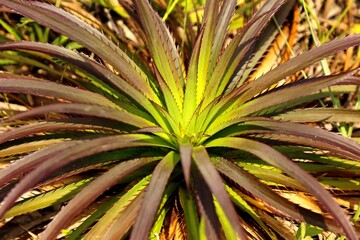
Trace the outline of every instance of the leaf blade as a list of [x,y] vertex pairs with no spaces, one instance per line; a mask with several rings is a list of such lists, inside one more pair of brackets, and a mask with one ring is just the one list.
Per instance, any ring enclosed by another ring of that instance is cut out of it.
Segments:
[[229,147],[249,152],[257,156],[267,162],[282,170],[299,181],[302,184],[314,195],[331,214],[338,223],[343,229],[344,233],[351,239],[357,239],[357,234],[346,215],[340,207],[335,201],[330,193],[313,177],[300,167],[280,153],[269,146],[265,144],[252,140],[241,138],[229,138],[231,137],[214,140],[207,147],[214,146]]
[[171,151],[162,159],[153,172],[150,182],[144,197],[143,203],[140,209],[130,237],[130,239],[144,239],[148,237],[147,235],[149,232],[153,223],[153,219],[155,216],[158,207],[162,198],[163,193],[168,182],[170,176],[175,166],[180,159],[177,153]]
[[243,228],[239,222],[238,217],[235,213],[236,211],[230,200],[230,199],[225,189],[225,187],[220,176],[213,165],[211,163],[210,158],[205,148],[200,146],[193,149],[193,159],[206,183],[209,187],[219,203],[227,217],[231,223],[236,233],[240,239],[247,239],[246,235]]

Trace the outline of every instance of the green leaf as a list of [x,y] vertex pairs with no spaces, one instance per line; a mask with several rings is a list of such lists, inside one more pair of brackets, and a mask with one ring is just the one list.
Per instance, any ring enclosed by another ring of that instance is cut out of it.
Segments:
[[166,204],[170,197],[173,193],[179,186],[179,183],[175,182],[169,184],[164,191],[164,195],[162,200],[159,206],[159,210],[156,217],[156,220],[150,232],[150,234],[149,238],[160,235],[162,229],[166,223],[164,225],[164,221],[167,213],[169,209],[170,209],[174,206],[170,205],[170,206]]
[[188,124],[191,119],[195,117],[194,114],[196,110],[197,106],[197,88],[198,76],[199,58],[199,54],[202,40],[203,36],[203,31],[201,31],[196,42],[191,55],[189,66],[186,79],[185,88],[184,104],[183,113],[183,121],[184,127],[187,127],[187,133],[194,129],[189,128]]
[[[123,215],[125,211],[131,203],[138,205],[140,208],[140,202],[136,198],[140,200],[144,190],[149,183],[150,179],[150,175],[143,178],[130,189],[122,195],[106,213],[99,220],[86,235],[85,239],[93,239],[103,237],[105,233],[109,231],[111,225],[115,223],[119,218],[119,216]],[[119,236],[126,233],[126,231],[121,231],[123,232]],[[133,221],[131,221],[127,224],[133,224]],[[122,171],[120,168],[118,170]]]
[[269,230],[269,229],[264,223],[258,215],[248,203],[243,199],[232,189],[228,186],[226,186],[227,191],[235,205],[236,205],[246,212],[265,230],[268,235],[272,240],[276,240],[277,238],[275,234]]
[[200,239],[198,230],[200,229],[199,222],[199,217],[198,217],[194,199],[191,193],[187,190],[183,188],[179,188],[179,193],[180,203],[183,210],[186,223],[187,230],[189,234],[189,239],[198,240]]
[[[210,16],[209,15],[207,19],[211,18],[215,18],[216,22],[215,21],[216,24],[215,29],[213,35],[213,40],[211,48],[210,59],[209,57],[210,62],[208,64],[207,79],[209,79],[211,75],[212,75],[220,53],[223,48],[226,35],[226,31],[228,30],[230,21],[234,13],[237,2],[236,0],[224,0],[222,3],[223,6],[218,14],[218,17]],[[205,31],[207,26],[205,24]],[[216,9],[216,4],[212,3],[214,4]]]
[[204,31],[201,43],[198,61],[197,89],[196,98],[196,106],[198,106],[204,97],[204,93],[206,88],[209,62],[211,62],[211,52],[214,39],[216,24],[218,20],[219,16],[218,12],[219,10],[219,1],[212,0],[208,0],[205,4],[205,8],[201,28]]
[[86,218],[80,225],[75,228],[77,229],[66,229],[66,231],[70,231],[66,234],[66,239],[69,240],[77,240],[81,238],[79,237],[99,219],[118,201],[118,197],[114,197],[112,198],[111,198],[107,201],[101,204],[101,206],[96,209],[96,211]]
[[135,223],[131,234],[130,239],[144,239],[148,237],[148,234],[152,226],[156,214],[162,198],[163,198],[163,194],[170,177],[170,176],[174,169],[180,158],[178,154],[172,151],[171,151],[160,161],[153,172],[149,185],[145,194],[143,202],[140,209]]
[[306,223],[301,223],[296,235],[295,239],[298,240],[303,240],[306,236],[311,237],[313,237],[323,232],[323,229],[313,226],[305,224]]
[[[136,218],[140,208],[143,199],[144,193],[145,192],[141,192],[141,193],[137,195],[135,199],[128,204],[128,205],[123,211],[112,223],[109,227],[105,229],[106,232],[102,235],[100,235],[101,238],[108,239],[116,239],[127,234],[131,228]],[[90,236],[88,238],[87,234],[84,239],[85,240],[90,240],[95,239]]]
[[206,183],[219,203],[222,209],[226,215],[238,237],[241,239],[246,239],[246,235],[238,219],[238,217],[235,213],[236,211],[230,200],[228,195],[225,189],[225,187],[219,174],[214,167],[211,162],[206,149],[202,146],[193,149],[193,157],[194,161]]
[[142,158],[120,163],[111,169],[94,180],[79,193],[63,208],[61,210],[46,228],[42,235],[46,239],[51,239],[57,236],[61,229],[65,228],[71,221],[73,219],[85,209],[103,193],[110,188],[116,184],[125,177],[145,165],[155,160],[152,158]]
[[244,63],[251,54],[251,49],[262,31],[275,13],[285,1],[271,0],[265,2],[263,6],[259,9],[244,28],[244,29],[237,34],[224,51],[221,56],[217,64],[206,88],[205,99],[203,106],[204,108],[221,94],[223,94],[236,69]]
[[219,217],[219,220],[220,222],[225,235],[226,239],[232,240],[236,240],[238,239],[237,235],[228,219],[227,218],[224,212],[219,204],[215,198],[214,203],[216,210],[216,212]]
[[16,29],[12,27],[6,22],[4,20],[0,19],[0,25],[8,32],[14,37],[15,37],[16,40],[21,40],[23,39],[20,34]]
[[184,82],[181,61],[174,42],[168,30],[162,20],[152,8],[148,1],[138,0],[134,1],[134,5],[147,39],[149,45],[148,45],[156,66],[162,78],[168,87],[173,96],[176,106],[168,106],[168,110],[171,107],[177,107],[178,111],[181,113],[183,105],[183,88]]
[[93,178],[89,178],[78,182],[72,183],[60,188],[37,195],[21,201],[17,203],[17,204],[4,214],[3,218],[8,218],[31,212],[48,207],[55,204],[64,202],[68,200],[87,185]]

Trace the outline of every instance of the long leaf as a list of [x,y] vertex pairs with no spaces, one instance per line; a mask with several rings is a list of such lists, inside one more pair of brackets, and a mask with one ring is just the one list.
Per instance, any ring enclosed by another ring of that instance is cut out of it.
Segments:
[[209,83],[206,90],[204,106],[205,107],[219,95],[223,92],[228,85],[231,78],[237,67],[238,68],[240,63],[247,59],[251,54],[251,50],[257,38],[271,18],[284,2],[285,1],[271,0],[265,2],[263,6],[257,11],[249,22],[244,28],[231,42],[219,59],[219,61],[214,70],[214,74],[210,78]]
[[108,171],[97,178],[89,184],[79,193],[63,208],[61,210],[46,228],[42,235],[42,238],[47,239],[52,239],[56,237],[60,230],[66,227],[81,211],[85,209],[98,197],[108,189],[115,185],[122,179],[133,172],[145,165],[153,161],[153,158],[142,158],[120,163]]
[[211,60],[211,51],[214,39],[214,35],[219,15],[218,14],[220,1],[208,0],[210,1],[206,1],[205,6],[204,15],[202,24],[201,29],[203,29],[203,35],[200,48],[198,62],[198,66],[197,85],[196,90],[197,88],[196,99],[196,106],[199,105],[203,98],[206,87],[207,82],[208,70],[209,63]]
[[84,46],[99,56],[105,61],[112,65],[116,70],[120,72],[122,76],[134,86],[149,97],[153,101],[158,102],[158,98],[148,83],[148,79],[146,75],[134,62],[131,58],[104,35],[86,23],[69,13],[52,5],[36,1],[25,1],[15,0],[11,1],[5,0],[0,0],[0,4],[13,9],[25,16],[32,19],[45,26],[57,31]]
[[[305,96],[315,92],[346,79],[350,74],[345,72],[340,74],[315,78],[307,79],[290,84],[282,88],[268,93],[269,94],[262,95],[242,105],[238,108],[238,112],[241,116],[245,116],[262,111],[271,113],[272,109],[268,109],[279,104],[285,103]],[[237,115],[235,114],[229,113],[229,115]]]
[[148,1],[138,0],[133,2],[148,41],[150,50],[156,66],[162,77],[172,93],[178,109],[181,113],[183,105],[183,88],[184,82],[180,58],[173,40],[168,30],[162,20],[152,8]]
[[[141,92],[135,88],[129,83],[124,79],[109,70],[95,61],[85,56],[68,49],[61,47],[44,43],[34,42],[20,41],[22,42],[13,42],[0,44],[0,50],[15,50],[13,49],[30,50],[40,52],[53,55],[66,61],[89,73],[111,85],[115,86],[115,88],[120,90],[125,96],[135,101],[139,104],[153,116],[159,123],[162,126],[166,129],[166,125],[165,121],[156,109],[149,100],[146,93]],[[155,102],[158,104],[161,104],[160,100]]]
[[185,124],[185,128],[188,124],[190,120],[194,115],[197,105],[196,106],[197,100],[197,87],[198,77],[199,57],[200,49],[203,36],[203,31],[201,31],[196,42],[191,55],[190,61],[186,78],[185,89],[184,103],[183,116],[183,123]]
[[86,179],[84,180],[69,184],[63,187],[43,193],[34,197],[29,198],[19,202],[12,208],[2,217],[8,218],[31,212],[48,207],[57,203],[61,203],[69,200],[73,196],[87,185],[92,179]]
[[[347,78],[351,76],[350,73],[343,73],[343,74],[327,76],[309,79],[307,79],[290,84],[289,85],[260,96],[227,112],[220,114],[208,116],[219,116],[214,120],[210,119],[206,122],[212,122],[207,133],[219,131],[219,129],[232,125],[232,123],[236,118],[252,115],[270,114],[276,111],[287,109],[289,107],[293,107],[294,104],[289,104],[289,102],[296,101],[296,99],[301,99],[312,93],[325,88],[339,82],[346,81]],[[226,108],[225,104],[221,104],[222,108]],[[216,130],[212,129],[214,126]],[[235,101],[231,101],[230,104]]]
[[192,160],[192,149],[193,147],[191,143],[185,142],[186,143],[181,143],[179,146],[179,150],[180,154],[182,167],[185,181],[187,188],[190,189],[190,176]]
[[47,148],[41,149],[18,160],[13,163],[0,171],[0,186],[4,186],[4,185],[20,175],[25,172],[27,172],[35,167],[45,161],[56,152],[62,152],[80,142],[77,141],[73,141],[69,142],[66,142],[52,146]]
[[338,226],[332,223],[330,219],[326,218],[319,214],[313,212],[302,207],[298,206],[286,199],[277,194],[266,185],[247,171],[226,159],[218,157],[212,159],[213,164],[215,165],[218,171],[225,175],[248,191],[249,192],[261,199],[266,203],[270,205],[266,206],[271,209],[278,215],[287,218],[291,216],[292,217],[300,221],[306,221],[314,225],[320,226],[325,229],[329,229],[333,231],[337,232],[341,231]]
[[[133,225],[139,213],[144,196],[144,191],[143,191],[137,195],[135,199],[131,201],[128,205],[122,212],[111,224],[108,228],[104,229],[106,231],[102,236],[101,234],[95,237],[101,236],[100,237],[100,238],[112,240],[116,240],[120,237],[125,236],[129,231]],[[86,235],[84,239],[85,240],[90,240],[95,239],[90,235],[91,236]]]
[[132,125],[138,127],[142,128],[149,127],[153,127],[157,125],[143,118],[120,109],[116,109],[95,105],[84,104],[62,103],[47,105],[23,112],[16,115],[5,120],[8,122],[46,114],[53,113],[58,113],[75,114],[103,118],[117,121]]
[[237,194],[234,190],[227,186],[227,191],[229,194],[231,198],[234,203],[235,204],[243,210],[247,212],[264,230],[272,240],[276,240],[277,239],[275,234],[269,230],[269,229],[260,218],[249,204]]
[[360,110],[352,109],[339,109],[317,108],[307,108],[305,109],[297,109],[293,111],[286,112],[275,116],[274,119],[285,121],[298,122],[350,122],[348,123],[360,122]]
[[[129,135],[123,135],[104,137],[86,141],[78,141],[72,144],[67,143],[55,145],[52,149],[50,146],[44,155],[53,153],[50,158],[44,160],[32,171],[25,176],[11,191],[7,196],[0,207],[0,216],[2,216],[14,203],[21,194],[33,187],[42,180],[58,169],[78,159],[100,153],[124,148],[146,146],[160,146],[165,143],[154,143],[152,137],[147,137],[144,135]],[[37,161],[37,152],[34,153],[35,159],[30,155],[27,157],[32,161]],[[69,148],[63,148],[63,145],[67,145]],[[54,147],[55,151],[51,151]]]
[[333,154],[358,161],[359,161],[360,152],[360,148],[358,144],[351,140],[319,128],[316,128],[302,124],[280,121],[262,117],[244,117],[246,118],[233,119],[232,127],[219,132],[217,136],[232,136],[249,135],[256,136],[260,138],[278,140],[283,142],[294,143],[299,145],[308,146],[321,149],[328,150]]
[[[197,205],[197,209],[199,209],[199,214],[201,217],[201,219],[198,231],[198,235],[201,240],[206,239],[221,239],[221,232],[220,223],[216,211],[214,202],[214,198],[210,188],[209,188],[201,174],[195,164],[192,168],[193,186],[193,190],[195,197]],[[204,225],[205,229],[202,229]]]
[[338,39],[320,46],[312,49],[298,56],[291,59],[260,77],[256,80],[247,85],[242,91],[243,93],[237,102],[238,106],[242,104],[252,98],[257,94],[262,91],[267,89],[279,81],[295,73],[328,56],[336,53],[350,47],[355,46],[360,44],[360,35],[350,35],[352,36],[345,37],[341,39]]
[[198,218],[196,209],[195,205],[195,201],[192,195],[184,189],[180,187],[179,192],[180,203],[183,210],[187,228],[189,234],[189,238],[194,240],[198,240],[199,238],[198,234],[199,224],[199,218]]
[[144,199],[132,231],[130,238],[135,240],[140,239],[145,239],[151,228],[157,211],[164,192],[166,186],[169,180],[170,176],[174,169],[176,164],[179,162],[180,158],[178,154],[172,151],[171,151],[160,161],[153,172],[149,185],[145,194]]
[[115,108],[118,106],[101,95],[84,90],[63,85],[47,81],[41,80],[31,80],[27,78],[22,79],[18,77],[12,78],[8,76],[3,77],[0,73],[0,92],[5,93],[21,93],[39,96],[48,97],[70,101],[77,103],[85,103],[105,106]]
[[[349,158],[360,162],[360,146],[355,142],[350,139],[341,136],[318,128],[314,128],[303,124],[299,124],[287,122],[282,122],[273,120],[269,120],[261,121],[259,122],[253,122],[257,125],[270,130],[273,131],[274,139],[276,134],[280,134],[283,135],[285,141],[296,143],[299,141],[298,143],[304,145],[315,147],[326,150],[328,150],[335,154],[338,154],[346,158]],[[285,140],[287,135],[290,139]]]
[[42,122],[32,123],[15,128],[1,133],[0,138],[0,144],[4,143],[8,141],[25,137],[33,135],[38,133],[49,132],[69,130],[81,130],[79,131],[88,130],[96,130],[115,131],[114,129],[107,127],[93,124],[89,124],[86,122],[81,123],[78,121],[70,121],[74,119],[68,119],[71,120],[66,122],[64,121]]
[[238,217],[235,213],[236,211],[229,198],[224,185],[220,176],[213,165],[211,163],[209,155],[204,147],[197,147],[193,149],[193,158],[200,172],[206,183],[213,193],[234,229],[240,239],[247,239],[246,235],[243,228],[239,222]]
[[[230,21],[234,13],[237,2],[236,0],[225,0],[222,2],[222,6],[218,15],[214,32],[213,40],[211,48],[211,53],[210,60],[207,73],[207,80],[212,75],[216,64],[220,53],[223,47],[225,38],[226,36],[226,32],[228,29]],[[214,18],[214,16],[210,16],[208,17]]]
[[336,202],[328,191],[326,191],[322,185],[313,177],[295,163],[268,145],[252,140],[241,138],[227,137],[229,138],[220,138],[213,141],[208,144],[207,147],[229,147],[249,152],[257,156],[270,164],[275,166],[296,179],[310,191],[331,214],[338,223],[343,229],[344,233],[351,239],[357,239],[357,234],[345,213]]
[[268,26],[264,29],[254,46],[251,50],[253,55],[246,64],[246,69],[240,69],[232,81],[239,86],[244,83],[261,59],[272,44],[273,44],[275,37],[279,36],[279,31],[278,26],[282,26],[287,17],[288,17],[289,13],[293,11],[296,0],[288,0],[278,9],[273,17],[272,21],[269,22]]

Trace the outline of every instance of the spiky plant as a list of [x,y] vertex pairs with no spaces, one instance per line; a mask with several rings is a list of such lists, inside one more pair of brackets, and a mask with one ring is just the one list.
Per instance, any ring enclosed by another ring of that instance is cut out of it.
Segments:
[[[304,124],[309,121],[359,121],[359,111],[340,109],[303,109],[304,103],[329,96],[328,87],[334,85],[357,85],[360,79],[352,72],[302,79],[280,86],[279,82],[332,54],[360,43],[360,36],[355,35],[332,41],[293,58],[252,81],[248,81],[248,76],[259,60],[267,41],[274,32],[273,28],[266,28],[274,15],[280,19],[295,1],[267,0],[240,32],[226,45],[227,31],[237,0],[206,0],[201,26],[197,28],[189,24],[172,25],[171,29],[183,28],[182,43],[178,32],[175,43],[166,25],[146,0],[133,0],[134,10],[126,1],[120,1],[130,17],[132,29],[146,48],[132,51],[113,43],[102,33],[64,10],[40,1],[0,0],[0,4],[68,37],[86,48],[94,54],[95,59],[66,48],[44,43],[21,41],[0,44],[0,50],[19,50],[38,56],[53,56],[52,60],[66,65],[65,78],[58,82],[8,73],[0,73],[0,90],[4,95],[4,103],[12,104],[24,94],[41,97],[43,104],[4,119],[1,124],[9,129],[0,135],[3,160],[14,162],[0,171],[1,201],[0,214],[4,219],[64,202],[64,206],[41,234],[42,239],[55,239],[62,230],[68,228],[67,239],[77,239],[80,235],[87,239],[143,239],[155,237],[201,239],[205,236],[209,239],[267,239],[288,238],[292,236],[284,226],[286,219],[296,223],[305,222],[339,234],[344,234],[350,239],[359,239],[359,227],[352,224],[348,216],[326,188],[343,189],[335,182],[330,186],[320,182],[320,176],[335,174],[341,180],[341,174],[359,178],[360,146],[351,140],[315,127]],[[288,192],[306,196],[318,205],[316,210],[285,196]],[[60,188],[33,195],[23,195],[29,191],[60,182],[64,185]],[[178,52],[176,44],[184,44],[183,52]],[[341,88],[335,88],[332,93],[342,92]],[[173,233],[175,227],[181,234]],[[10,98],[18,93],[19,98]]]

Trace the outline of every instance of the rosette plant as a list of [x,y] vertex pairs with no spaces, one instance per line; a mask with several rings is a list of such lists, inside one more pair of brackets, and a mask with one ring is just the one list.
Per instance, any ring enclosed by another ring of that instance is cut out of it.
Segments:
[[[120,1],[129,16],[129,27],[145,48],[127,49],[126,44],[112,41],[105,34],[66,11],[45,2],[17,0],[0,0],[0,4],[75,41],[92,53],[94,57],[58,46],[37,42],[17,41],[1,43],[1,51],[19,51],[59,63],[67,77],[53,81],[54,76],[44,79],[7,73],[0,73],[0,91],[9,105],[26,94],[42,98],[43,104],[12,114],[10,110],[1,124],[9,129],[0,134],[3,160],[12,163],[0,171],[1,198],[0,216],[4,219],[57,204],[64,203],[62,207],[40,235],[42,239],[54,239],[61,234],[66,234],[66,239],[139,239],[154,238],[223,239],[268,239],[289,238],[288,231],[279,226],[287,220],[297,223],[304,222],[338,234],[344,234],[350,239],[359,239],[359,226],[351,222],[349,216],[320,179],[327,169],[330,175],[351,174],[355,179],[359,174],[360,146],[352,140],[305,123],[314,121],[351,122],[358,121],[359,113],[353,110],[327,108],[305,109],[305,103],[330,96],[329,86],[358,85],[359,79],[353,71],[301,79],[282,85],[278,83],[326,57],[360,43],[360,36],[352,35],[314,48],[289,60],[252,81],[248,80],[273,32],[268,26],[274,16],[278,19],[291,8],[294,1],[267,0],[240,31],[228,42],[227,31],[237,4],[236,0],[207,0],[200,26],[173,20],[171,29],[183,29],[173,36],[158,14],[147,0]],[[313,197],[317,209],[301,205],[284,196],[286,191]],[[61,187],[29,195],[24,193],[60,182]],[[334,195],[342,186],[332,186]]]

